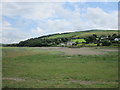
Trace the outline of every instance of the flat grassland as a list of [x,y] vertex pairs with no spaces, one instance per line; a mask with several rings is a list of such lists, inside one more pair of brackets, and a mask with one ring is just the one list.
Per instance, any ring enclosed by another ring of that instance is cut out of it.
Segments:
[[52,47],[6,47],[2,47],[2,56],[3,54],[2,60],[3,78],[2,76],[3,82],[3,87],[10,88],[114,88],[118,87],[118,52],[117,48],[89,48],[72,48]]

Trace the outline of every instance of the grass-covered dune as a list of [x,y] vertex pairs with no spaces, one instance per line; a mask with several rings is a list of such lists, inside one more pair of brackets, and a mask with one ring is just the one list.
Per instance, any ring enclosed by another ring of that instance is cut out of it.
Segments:
[[75,53],[66,54],[68,50],[69,53],[70,52],[75,51],[75,47],[74,49],[63,48],[65,49],[57,48],[45,48],[41,47],[41,48],[20,47],[4,47],[2,48],[1,48],[3,52],[2,62],[3,70],[3,87],[10,88],[114,88],[118,87],[118,56],[117,49],[113,49],[109,48],[110,49],[100,48],[81,48],[79,52],[83,52],[85,54],[74,52]]

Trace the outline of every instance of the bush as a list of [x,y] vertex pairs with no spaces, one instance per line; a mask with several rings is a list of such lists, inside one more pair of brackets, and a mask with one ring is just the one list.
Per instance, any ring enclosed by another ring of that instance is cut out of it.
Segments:
[[110,46],[111,44],[111,42],[107,41],[103,41],[102,44],[102,46]]
[[110,41],[113,43],[119,43],[119,41]]
[[91,43],[89,44],[87,44],[84,46],[93,47],[97,46],[97,44]]
[[100,46],[100,43],[98,43],[97,46]]
[[80,44],[77,44],[78,47],[82,47],[86,45],[83,43]]
[[119,46],[119,44],[117,43],[113,43],[112,46]]

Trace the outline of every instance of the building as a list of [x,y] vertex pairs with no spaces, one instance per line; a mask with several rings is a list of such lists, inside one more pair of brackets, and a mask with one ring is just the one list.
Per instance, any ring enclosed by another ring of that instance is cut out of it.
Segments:
[[58,45],[65,46],[65,43],[61,43]]
[[69,41],[67,42],[67,46],[71,46],[71,45],[75,44],[75,42]]
[[120,38],[115,38],[114,41],[119,41],[120,39]]

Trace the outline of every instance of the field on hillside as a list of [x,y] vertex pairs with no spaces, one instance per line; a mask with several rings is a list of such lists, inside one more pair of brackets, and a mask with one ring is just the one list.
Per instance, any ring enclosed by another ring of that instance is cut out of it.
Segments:
[[73,32],[66,34],[53,35],[47,38],[50,39],[60,38],[65,37],[63,38],[72,37],[77,37],[84,38],[88,36],[90,36],[94,34],[96,34],[98,36],[102,36],[103,35],[108,36],[109,35],[118,34],[118,31],[116,30],[94,30],[92,31],[88,31],[84,32],[86,31],[81,32],[83,31],[79,32]]
[[71,40],[71,41],[80,43],[85,42],[87,42],[83,39],[73,39],[75,40]]
[[75,48],[55,47],[6,47],[2,47],[2,56],[3,54],[2,61],[3,76],[2,78],[3,82],[3,87],[10,88],[114,88],[118,87],[118,52],[117,48],[109,48],[101,47],[103,48],[98,47],[88,48]]

